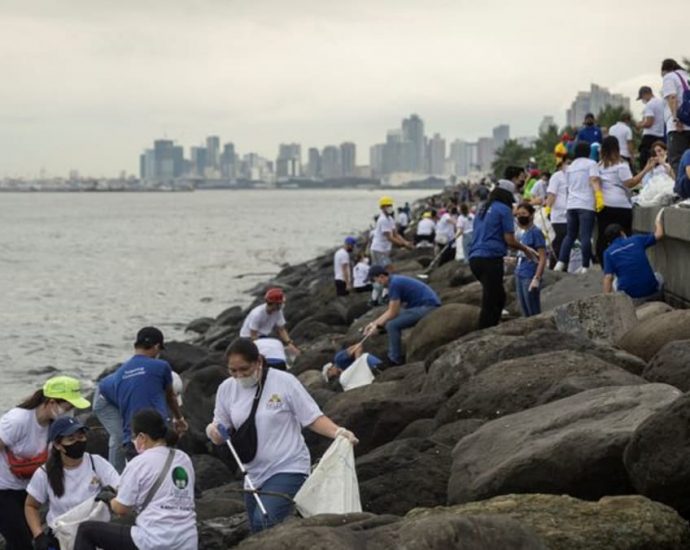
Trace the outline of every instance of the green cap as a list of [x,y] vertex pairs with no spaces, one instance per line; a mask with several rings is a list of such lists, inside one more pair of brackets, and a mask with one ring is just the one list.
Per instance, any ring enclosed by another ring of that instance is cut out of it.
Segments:
[[80,390],[81,385],[78,379],[67,376],[56,376],[46,381],[43,387],[43,394],[48,398],[64,400],[79,409],[84,409],[89,407],[91,403],[81,395]]

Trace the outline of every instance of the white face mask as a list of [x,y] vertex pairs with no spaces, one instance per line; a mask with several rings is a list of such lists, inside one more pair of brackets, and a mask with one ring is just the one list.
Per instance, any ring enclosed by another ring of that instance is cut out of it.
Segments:
[[393,215],[394,213],[394,208],[392,207],[386,207],[385,206],[384,211],[387,215]]
[[259,380],[259,369],[249,375],[244,377],[240,377],[236,378],[239,384],[244,388],[248,389],[254,387],[258,384]]

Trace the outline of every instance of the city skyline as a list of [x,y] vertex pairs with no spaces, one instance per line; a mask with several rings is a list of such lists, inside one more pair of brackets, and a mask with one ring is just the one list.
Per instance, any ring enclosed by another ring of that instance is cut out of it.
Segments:
[[[469,2],[353,1],[343,6],[309,0],[252,3],[203,0],[193,3],[156,0],[143,4],[125,0],[111,5],[78,0],[58,5],[32,0],[7,0],[0,8],[3,87],[0,93],[0,175],[67,174],[71,168],[93,176],[138,172],[136,160],[141,148],[158,135],[191,144],[204,134],[231,136],[246,149],[273,158],[276,144],[298,141],[322,147],[348,139],[362,152],[381,140],[379,133],[402,113],[423,113],[428,127],[449,139],[477,140],[493,127],[507,122],[515,135],[536,135],[536,125],[547,114],[563,125],[565,111],[576,92],[593,82],[633,98],[640,84],[660,88],[659,66],[663,57],[681,58],[688,53],[682,19],[671,17],[664,24],[664,40],[645,45],[626,57],[617,46],[647,33],[647,3],[633,0],[622,13],[617,7],[588,0],[571,9],[540,0],[508,5],[491,0],[478,6]],[[664,6],[668,13],[682,13],[683,2],[671,0]],[[578,47],[570,47],[564,37],[569,27],[577,41]]]

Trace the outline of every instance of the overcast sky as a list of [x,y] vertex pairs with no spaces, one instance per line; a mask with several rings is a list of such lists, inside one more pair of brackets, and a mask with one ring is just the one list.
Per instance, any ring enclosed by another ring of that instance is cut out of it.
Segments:
[[554,115],[561,125],[573,96],[593,82],[634,97],[641,83],[660,89],[659,69],[662,58],[690,56],[690,39],[681,15],[687,11],[687,0],[609,2],[582,0],[577,2],[484,0],[350,0],[338,3],[321,0],[1,0],[0,13],[0,175],[33,176],[43,169],[50,175],[65,175],[72,167],[91,175],[116,175],[121,170],[137,173],[139,153],[157,137],[167,137],[188,148],[213,133],[235,143],[239,153],[255,151],[274,159],[279,142],[301,142],[304,148],[351,140],[358,144],[358,164],[368,163],[368,146],[383,140],[387,129],[398,127],[403,117],[415,111],[426,121],[427,135],[438,131],[448,139],[476,139],[501,122],[510,123],[512,136],[534,135],[543,115]]

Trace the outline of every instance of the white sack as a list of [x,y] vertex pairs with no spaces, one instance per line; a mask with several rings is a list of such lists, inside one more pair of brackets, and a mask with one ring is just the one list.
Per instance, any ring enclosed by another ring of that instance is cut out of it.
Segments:
[[674,180],[666,174],[657,174],[649,179],[638,196],[637,201],[639,205],[644,207],[655,206],[664,206],[671,203],[674,193]]
[[368,354],[364,353],[349,367],[341,373],[339,381],[344,391],[348,391],[355,388],[367,385],[372,383],[374,379],[374,375],[372,373],[367,360]]
[[59,541],[61,550],[73,550],[78,528],[81,523],[87,521],[97,521],[110,522],[110,513],[106,504],[102,502],[95,502],[95,497],[91,497],[85,501],[63,514],[54,519],[53,524],[50,526],[54,534]]

